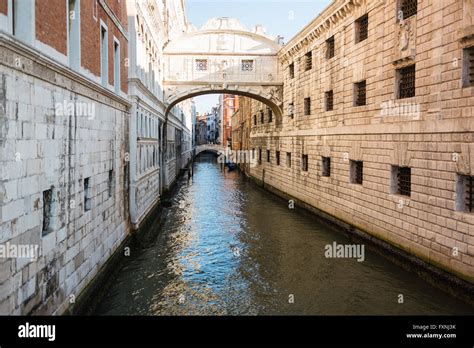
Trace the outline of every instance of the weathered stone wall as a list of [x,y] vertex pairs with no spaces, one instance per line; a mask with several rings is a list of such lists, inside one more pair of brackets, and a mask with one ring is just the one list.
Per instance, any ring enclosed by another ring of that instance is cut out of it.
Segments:
[[[262,164],[251,170],[251,175],[282,191],[467,280],[474,282],[474,215],[456,208],[460,198],[456,185],[459,174],[472,175],[472,144],[474,140],[474,87],[463,86],[463,49],[474,45],[473,37],[467,34],[472,26],[472,1],[418,1],[417,14],[403,20],[396,19],[399,1],[336,1],[282,49],[280,57],[285,76],[282,126],[268,122],[267,113],[262,124],[258,111],[266,109],[254,101],[251,112],[252,131],[250,148],[262,149]],[[398,77],[395,70],[416,63],[415,96],[398,99]],[[411,196],[401,196],[393,192],[392,166],[411,167]],[[355,43],[356,20],[368,12],[368,39]],[[367,85],[366,105],[354,107],[354,83],[365,80]],[[350,160],[363,161],[363,185],[350,183]],[[331,176],[322,176],[322,156],[331,158]],[[325,92],[333,90],[335,110],[327,110]],[[334,36],[335,56],[328,59],[326,40]],[[305,70],[305,55],[312,52],[312,69]],[[302,171],[302,154],[308,155],[308,171]],[[304,113],[304,98],[311,98],[309,115]],[[286,152],[291,153],[291,169],[286,164]],[[275,152],[280,150],[280,166],[275,163]],[[266,149],[271,151],[271,162],[266,162]],[[290,76],[289,65],[294,63],[294,78]],[[253,115],[257,115],[257,126],[253,125]]]
[[[64,312],[115,251],[128,233],[128,216],[124,184],[128,179],[124,177],[125,155],[128,150],[128,102],[61,66],[46,59],[29,49],[2,36],[0,40],[0,104],[5,111],[0,113],[2,139],[0,146],[1,173],[0,184],[0,245],[37,245],[39,254],[37,259],[10,257],[0,259],[0,314],[48,314]],[[51,190],[51,205],[45,205],[47,190]],[[89,179],[89,191],[85,187],[85,178]],[[91,200],[86,204],[85,195]]]

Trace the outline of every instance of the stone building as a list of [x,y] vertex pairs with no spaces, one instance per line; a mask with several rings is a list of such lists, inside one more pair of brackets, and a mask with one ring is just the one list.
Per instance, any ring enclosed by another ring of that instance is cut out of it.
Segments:
[[[165,112],[163,89],[163,68],[162,49],[167,41],[184,33],[187,27],[183,1],[50,0],[43,2],[28,0],[0,0],[0,307],[0,314],[61,314],[72,308],[85,289],[133,230],[137,228],[157,203],[161,192],[169,187],[192,154],[191,136],[193,104],[190,99]],[[18,250],[31,251],[24,257],[18,257]]]
[[123,58],[128,56],[128,29],[125,2],[107,1],[64,1],[54,0],[46,2],[0,0],[0,158],[1,162],[0,197],[0,244],[11,252],[22,247],[35,249],[35,253],[27,257],[13,256],[0,259],[0,314],[40,314],[63,313],[71,304],[123,241],[128,232],[127,187],[127,162],[129,123],[129,102],[127,98],[127,68]]
[[474,3],[470,0],[425,1],[407,0],[370,1],[358,0],[335,0],[279,52],[280,68],[284,71],[283,112],[282,122],[275,122],[270,109],[258,102],[253,102],[251,112],[243,117],[251,117],[251,145],[259,164],[249,172],[258,181],[264,181],[266,187],[286,197],[293,197],[303,205],[344,222],[465,280],[474,282],[474,131]]

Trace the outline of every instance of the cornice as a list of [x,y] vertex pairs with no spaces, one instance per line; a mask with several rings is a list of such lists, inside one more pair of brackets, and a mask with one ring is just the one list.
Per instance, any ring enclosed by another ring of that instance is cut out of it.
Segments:
[[309,45],[339,23],[347,18],[354,10],[356,6],[360,6],[366,2],[366,0],[335,0],[319,15],[309,24],[287,43],[280,51],[280,59],[284,61],[290,61],[292,57],[296,56],[303,48]]

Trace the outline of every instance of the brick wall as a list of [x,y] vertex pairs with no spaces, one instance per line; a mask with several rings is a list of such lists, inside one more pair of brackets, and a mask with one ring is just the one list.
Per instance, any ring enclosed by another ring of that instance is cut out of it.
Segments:
[[0,13],[7,15],[8,13],[8,0],[0,0]]
[[62,54],[67,55],[67,5],[65,0],[48,0],[48,5],[46,6],[42,2],[37,2],[35,9],[36,14],[36,38],[40,41],[52,47]]

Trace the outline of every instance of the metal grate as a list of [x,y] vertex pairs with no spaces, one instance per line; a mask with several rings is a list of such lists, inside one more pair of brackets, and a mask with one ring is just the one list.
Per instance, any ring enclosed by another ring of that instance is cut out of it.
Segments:
[[398,70],[399,74],[399,99],[414,97],[415,95],[415,64],[408,66]]
[[366,82],[365,80],[355,84],[355,106],[361,106],[366,105]]
[[302,155],[302,171],[308,171],[308,155]]
[[398,170],[397,176],[398,190],[398,194],[408,196],[412,195],[411,194],[411,168],[405,167],[400,167]]
[[368,14],[366,14],[358,19],[356,22],[357,28],[357,43],[366,40],[368,37]]
[[254,61],[252,60],[242,60],[241,69],[244,72],[249,72],[253,71]]
[[352,183],[362,185],[363,183],[363,162],[361,161],[352,161],[353,170],[352,171]]
[[290,79],[293,79],[295,76],[295,71],[294,67],[295,69],[294,63],[293,63],[289,65],[289,73]]
[[207,71],[208,67],[207,68],[208,63],[207,59],[196,59],[195,64],[196,62],[196,71]]
[[293,118],[294,116],[294,103],[289,103],[288,108],[288,113],[290,118]]
[[330,38],[326,41],[327,50],[327,54],[326,55],[327,59],[330,59],[334,57],[335,53],[335,45],[334,36]]
[[312,69],[312,53],[311,51],[307,53],[305,55],[305,71]]
[[52,208],[51,210],[52,204],[53,194],[51,189],[48,189],[50,190],[43,191],[43,219],[42,234],[43,236],[47,234],[51,231],[51,216]]
[[470,86],[474,86],[474,47],[470,47],[466,49],[467,51],[467,61],[468,67],[467,72],[469,76],[468,75],[469,84]]
[[329,177],[331,172],[331,168],[330,163],[331,165],[331,159],[328,157],[322,157],[322,176],[327,177]]
[[311,113],[311,99],[309,98],[305,98],[304,101],[304,115],[310,115]]
[[465,190],[466,188],[465,195],[465,203],[466,211],[469,212],[473,212],[474,210],[474,176],[468,176],[466,177],[465,178]]
[[333,91],[331,90],[332,91],[325,92],[326,106],[326,111],[330,111],[333,110],[334,105],[333,104]]
[[417,12],[417,0],[402,0],[401,9],[403,15],[403,19],[406,19],[416,14]]

